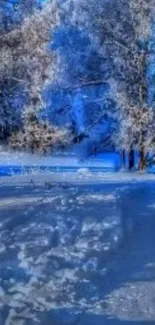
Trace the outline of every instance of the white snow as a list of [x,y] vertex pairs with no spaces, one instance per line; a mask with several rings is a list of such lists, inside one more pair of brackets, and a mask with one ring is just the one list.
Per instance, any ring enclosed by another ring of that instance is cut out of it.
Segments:
[[[101,261],[104,255],[108,256],[111,251],[115,250],[122,237],[122,230],[118,231],[121,227],[120,211],[116,204],[117,198],[115,191],[103,193],[101,187],[97,192],[89,187],[83,188],[74,185],[64,188],[60,186],[56,186],[50,190],[46,190],[45,186],[37,192],[29,184],[28,177],[19,175],[11,178],[7,177],[0,181],[0,197],[1,216],[6,213],[8,217],[3,224],[2,222],[3,231],[0,232],[1,243],[8,248],[4,253],[3,259],[7,258],[7,251],[11,251],[14,264],[10,261],[10,270],[17,268],[17,272],[25,274],[30,278],[25,282],[21,277],[16,279],[12,273],[9,282],[8,297],[5,293],[1,301],[7,301],[7,306],[15,310],[19,306],[25,311],[21,312],[21,320],[24,317],[27,303],[30,303],[34,312],[33,316],[28,308],[28,313],[32,319],[38,313],[35,311],[48,311],[52,308],[67,307],[71,307],[75,304],[81,308],[91,308],[91,301],[86,297],[81,296],[88,286],[88,291],[94,290],[92,300],[96,295],[98,290],[93,281],[94,274],[101,276],[105,275],[106,271],[105,265],[101,265]],[[19,219],[18,213],[20,194],[22,194],[21,198],[20,215]],[[42,186],[44,183],[44,175],[37,179],[43,181]],[[8,225],[12,222],[12,227],[8,233]],[[23,189],[16,186],[19,181]],[[6,189],[5,198],[1,197]],[[23,176],[28,184],[23,183]],[[9,191],[7,188],[8,185],[12,187]],[[10,320],[16,317],[10,315]],[[115,208],[115,216],[112,214]],[[117,235],[118,241],[115,240]],[[27,185],[29,189],[27,193]]]
[[5,293],[2,287],[0,287],[0,298],[4,297],[5,295]]
[[[105,277],[108,271],[108,261],[112,252],[116,252],[123,240],[126,240],[123,227],[122,218],[124,214],[124,202],[119,200],[120,195],[126,192],[133,185],[155,181],[155,176],[144,173],[101,173],[103,172],[93,173],[86,168],[78,172],[49,173],[30,175],[20,175],[0,178],[0,214],[1,218],[0,231],[1,248],[0,253],[3,257],[3,267],[10,272],[10,277],[7,283],[9,287],[7,293],[1,285],[0,293],[1,303],[11,309],[7,321],[9,325],[16,320],[16,307],[21,307],[21,311],[18,316],[25,320],[25,314],[30,320],[37,319],[37,313],[51,311],[52,307],[54,310],[76,308],[77,312],[86,310],[98,314],[102,314],[104,302],[101,296]],[[154,209],[154,200],[147,204],[150,209]],[[149,261],[146,265],[148,269],[153,269]],[[130,203],[134,207],[133,195]],[[20,162],[16,156],[15,163]],[[29,302],[32,308],[26,307]],[[126,226],[131,228],[130,223]],[[24,276],[28,277],[25,281]]]
[[37,154],[33,154],[20,151],[12,151],[9,149],[1,146],[0,149],[0,166],[39,166],[48,166],[46,167],[53,166],[57,167],[66,166],[73,166],[81,168],[81,172],[88,168],[86,167],[96,167],[115,168],[117,164],[118,166],[119,164],[119,156],[113,153],[107,153],[99,154],[95,156],[92,156],[88,159],[82,159],[78,156],[75,155],[74,152],[64,153],[60,153],[53,155],[48,155],[46,156]]

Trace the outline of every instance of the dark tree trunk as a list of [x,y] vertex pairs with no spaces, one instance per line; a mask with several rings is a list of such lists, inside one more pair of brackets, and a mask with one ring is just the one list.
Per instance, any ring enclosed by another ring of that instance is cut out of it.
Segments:
[[134,150],[131,148],[129,152],[129,170],[131,170],[134,166],[134,162],[135,164],[134,159]]
[[126,154],[125,149],[123,149],[121,155],[121,162],[122,166],[120,167],[125,168],[125,159],[126,161],[125,157],[126,159]]
[[139,170],[143,170],[144,169],[146,164],[145,159],[144,149],[143,146],[140,150],[139,155],[139,164],[138,168]]

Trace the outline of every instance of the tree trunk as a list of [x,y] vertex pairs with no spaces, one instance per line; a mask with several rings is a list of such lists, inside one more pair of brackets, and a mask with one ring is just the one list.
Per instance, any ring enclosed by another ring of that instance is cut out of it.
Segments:
[[124,168],[125,168],[125,162],[126,158],[125,160],[126,154],[125,149],[123,149],[121,153],[121,167]]
[[138,168],[139,170],[143,170],[145,168],[146,164],[145,159],[144,149],[143,146],[140,150],[139,155],[139,164]]
[[129,152],[129,170],[131,170],[134,166],[134,150],[131,148]]

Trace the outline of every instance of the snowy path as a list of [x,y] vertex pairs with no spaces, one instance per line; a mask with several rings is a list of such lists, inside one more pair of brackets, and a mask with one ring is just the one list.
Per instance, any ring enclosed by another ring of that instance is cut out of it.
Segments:
[[[59,178],[60,186],[51,186],[53,179],[55,182],[58,175],[50,181],[50,176],[46,176],[43,182],[35,176],[32,182],[24,177],[6,178],[0,180],[0,319],[0,325],[130,325],[147,325],[155,324],[155,183],[118,183],[117,180],[96,185],[83,185],[78,178],[79,185],[74,185],[75,179],[70,183],[64,182],[66,176]],[[38,185],[33,182],[38,180]]]

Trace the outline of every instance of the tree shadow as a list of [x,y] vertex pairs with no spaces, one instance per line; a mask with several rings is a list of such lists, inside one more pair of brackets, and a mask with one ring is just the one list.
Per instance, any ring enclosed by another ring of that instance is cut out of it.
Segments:
[[[154,281],[155,277],[155,238],[154,234],[155,224],[155,191],[154,184],[151,184],[146,187],[146,184],[139,184],[134,188],[130,190],[125,191],[121,193],[122,197],[120,199],[120,207],[122,215],[122,227],[124,227],[124,233],[126,238],[121,249],[117,255],[116,253],[116,260],[109,269],[107,276],[105,279],[104,290],[104,294],[106,295],[115,289],[119,288],[123,283],[127,283],[130,281]],[[131,219],[133,222],[133,228],[131,234],[128,228],[128,223],[124,222],[125,219]]]
[[87,313],[83,312],[84,313],[76,313],[76,309],[72,310],[73,309],[58,309],[45,314],[40,315],[40,317],[41,325],[49,325],[52,321],[52,325],[154,325],[155,321],[147,320],[126,320],[120,319],[113,317],[107,316],[109,315]]

